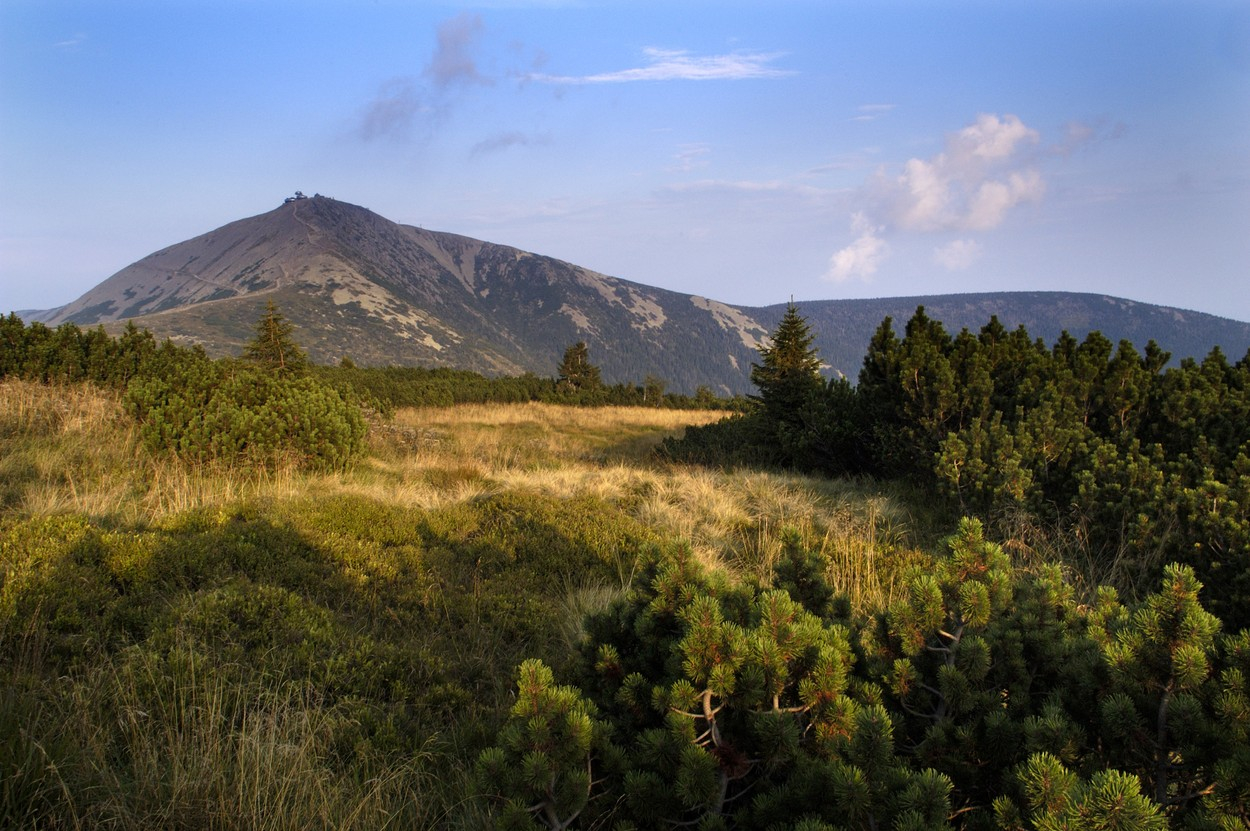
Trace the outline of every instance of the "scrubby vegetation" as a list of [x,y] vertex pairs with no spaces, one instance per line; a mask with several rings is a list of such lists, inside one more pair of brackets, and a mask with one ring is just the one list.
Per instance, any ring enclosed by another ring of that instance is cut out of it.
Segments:
[[341,468],[361,449],[365,428],[361,411],[350,391],[342,393],[306,376],[307,366],[282,316],[272,306],[257,326],[257,334],[240,361],[212,361],[199,349],[179,348],[168,341],[158,347],[152,335],[131,325],[115,340],[99,328],[84,333],[71,323],[51,330],[37,323],[26,328],[14,314],[0,321],[0,376],[52,383],[89,383],[124,392],[124,406],[137,425],[141,441],[149,450],[168,453],[195,462],[273,468],[291,464],[313,467]]
[[[787,315],[753,375],[760,396],[740,414],[655,407],[662,383],[644,383],[638,407],[572,407],[533,400],[414,408],[406,399],[430,380],[461,396],[477,381],[446,371],[306,367],[273,308],[244,359],[215,362],[132,329],[118,337],[0,320],[0,828],[550,828],[857,829],[1244,828],[1250,818],[1250,637],[1243,629],[1245,557],[1245,360],[1231,366],[1219,356],[1169,369],[1158,350],[1104,349],[1095,336],[1051,349],[994,328],[950,338],[920,313],[901,341],[883,324],[858,384],[822,381],[798,310]],[[551,384],[557,401],[591,403],[558,379],[481,379],[485,402],[510,384]]]
[[1021,329],[1008,332],[993,318],[976,335],[965,330],[953,337],[919,308],[899,339],[888,317],[875,334],[856,386],[839,378],[825,383],[816,371],[806,324],[793,308],[755,373],[762,392],[756,408],[739,418],[705,427],[667,445],[672,458],[723,464],[748,462],[833,474],[868,474],[911,481],[945,504],[947,513],[979,515],[1001,536],[1012,535],[1027,525],[1033,538],[1045,532],[1054,544],[1075,547],[1071,558],[1085,560],[1094,580],[1108,580],[1134,597],[1154,586],[1167,562],[1184,562],[1208,585],[1207,602],[1229,627],[1250,626],[1250,354],[1231,364],[1217,347],[1201,362],[1187,360],[1169,368],[1169,357],[1151,341],[1140,354],[1129,341],[1114,346],[1096,331],[1078,341],[1066,333],[1050,348]]

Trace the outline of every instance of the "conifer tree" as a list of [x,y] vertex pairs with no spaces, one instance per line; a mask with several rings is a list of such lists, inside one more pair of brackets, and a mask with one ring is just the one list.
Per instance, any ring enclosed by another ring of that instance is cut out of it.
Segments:
[[1163,807],[1178,811],[1205,791],[1210,773],[1202,763],[1205,749],[1211,746],[1213,737],[1205,734],[1215,725],[1203,713],[1203,689],[1213,677],[1219,620],[1202,608],[1197,596],[1201,586],[1190,569],[1173,564],[1166,569],[1160,591],[1152,595],[1105,650],[1115,685],[1114,692],[1102,700],[1101,714],[1105,739],[1121,763],[1128,762],[1149,786],[1154,800]]
[[801,409],[824,384],[819,372],[820,360],[813,345],[814,337],[806,320],[799,314],[796,306],[791,302],[767,345],[760,347],[761,363],[752,365],[751,380],[758,389],[758,394],[751,397],[761,405],[765,418],[775,424],[799,424]]
[[[589,620],[585,690],[621,739],[622,767],[596,767],[591,797],[579,819],[579,827],[744,829],[765,828],[949,828],[951,782],[931,770],[915,771],[894,751],[894,719],[878,702],[856,698],[851,691],[854,657],[847,628],[824,621],[782,589],[734,585],[701,569],[686,547],[650,560],[628,598]],[[538,770],[528,783],[506,773],[509,763],[524,771],[536,736],[555,737],[564,706],[552,698],[542,709],[519,713],[501,738],[504,744],[481,757],[503,778],[511,817],[524,805],[549,828],[567,827],[542,818],[550,798],[533,785],[555,782],[584,762],[581,749],[553,769],[546,755],[531,763]],[[806,587],[804,594],[827,609],[829,593],[818,574],[796,559],[787,577]],[[562,818],[577,809],[573,801],[555,814]],[[536,700],[523,688],[517,704]]]
[[1080,829],[1084,831],[1164,831],[1169,827],[1166,817],[1155,803],[1141,792],[1141,783],[1136,777],[1116,770],[1097,771],[1085,782],[1050,753],[1037,753],[1018,769],[1016,778],[1023,795],[1024,811],[1007,796],[996,798],[993,806],[998,827],[1004,831],[1048,831],[1060,829]]
[[244,348],[243,355],[244,359],[261,365],[284,377],[304,375],[308,368],[308,358],[293,338],[294,327],[279,311],[272,299],[267,302],[265,312],[256,324],[254,337]]
[[525,661],[518,670],[518,695],[508,723],[499,736],[499,744],[482,753],[477,764],[477,777],[485,792],[503,801],[500,825],[505,828],[532,828],[534,822],[551,831],[562,831],[573,826],[590,801],[595,768],[618,753],[607,740],[606,726],[597,720],[595,708],[573,687],[556,685],[552,671],[538,659]]
[[15,312],[0,319],[0,377],[21,374],[24,368],[27,343],[27,330],[25,325]]
[[599,367],[591,363],[587,344],[582,340],[566,349],[558,370],[557,390],[566,394],[590,393],[599,391],[603,385]]

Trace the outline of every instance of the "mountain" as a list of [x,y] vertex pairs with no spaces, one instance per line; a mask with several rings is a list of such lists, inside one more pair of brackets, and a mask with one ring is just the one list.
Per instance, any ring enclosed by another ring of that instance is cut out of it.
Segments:
[[[553,374],[567,345],[585,340],[606,381],[641,380],[649,373],[667,380],[671,389],[689,391],[701,383],[729,393],[750,390],[749,371],[760,344],[781,318],[785,304],[760,308],[736,306],[609,277],[560,260],[470,238],[394,223],[364,208],[325,197],[289,199],[275,209],[158,251],[123,269],[70,304],[28,317],[54,325],[65,322],[117,329],[130,318],[160,337],[203,344],[210,354],[238,354],[268,299],[296,326],[296,337],[316,362],[336,362],[346,355],[360,365],[388,364],[459,367],[490,374]],[[799,304],[817,336],[817,345],[830,369],[854,377],[871,334],[886,314],[894,317],[898,331],[921,303],[951,331],[979,328],[995,313],[1009,329],[1021,324],[1050,343],[1065,328],[1078,337],[1097,328],[1114,341],[1126,336],[1140,346],[1151,337],[1178,357],[1202,355],[1218,343],[1235,359],[1250,345],[1250,324],[1098,295],[1038,292],[805,302]]]

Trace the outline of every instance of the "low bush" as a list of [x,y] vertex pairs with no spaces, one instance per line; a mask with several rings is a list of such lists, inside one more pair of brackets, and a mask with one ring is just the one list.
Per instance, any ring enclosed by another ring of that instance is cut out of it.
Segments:
[[139,424],[141,441],[152,451],[168,451],[190,461],[270,467],[286,464],[321,469],[341,469],[362,448],[366,425],[358,407],[336,391],[308,377],[277,377],[259,368],[237,364],[219,364],[190,357],[169,373],[132,381],[125,396],[126,407]]

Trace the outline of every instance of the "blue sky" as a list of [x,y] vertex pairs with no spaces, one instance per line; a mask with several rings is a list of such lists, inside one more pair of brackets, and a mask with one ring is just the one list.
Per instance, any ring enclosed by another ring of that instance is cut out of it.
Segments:
[[740,304],[993,290],[1092,291],[1250,320],[1250,2],[985,2],[857,1],[578,2],[507,0],[489,3],[297,0],[4,0],[0,5],[0,309],[47,308],[65,303],[141,256],[240,218],[268,211],[297,189],[363,205],[395,221],[486,239],[567,260],[621,278]]

